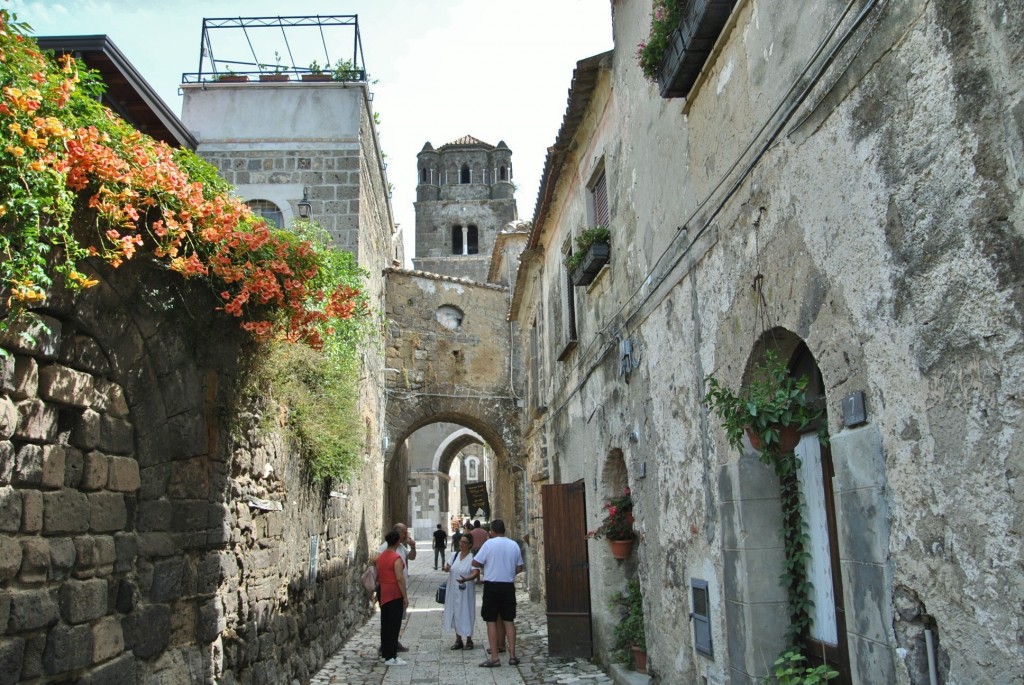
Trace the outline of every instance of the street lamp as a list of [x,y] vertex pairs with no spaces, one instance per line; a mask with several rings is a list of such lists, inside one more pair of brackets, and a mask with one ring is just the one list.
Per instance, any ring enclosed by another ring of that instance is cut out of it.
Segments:
[[303,187],[303,196],[302,200],[298,202],[297,206],[299,217],[303,219],[310,219],[312,207],[308,197],[308,187]]

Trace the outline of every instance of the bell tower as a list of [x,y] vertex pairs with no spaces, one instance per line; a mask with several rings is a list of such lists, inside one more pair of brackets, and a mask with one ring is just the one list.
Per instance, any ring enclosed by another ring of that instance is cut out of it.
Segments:
[[514,192],[511,151],[503,141],[494,146],[467,135],[436,149],[427,141],[417,158],[417,188],[414,269],[485,283],[497,234],[508,224],[518,218]]

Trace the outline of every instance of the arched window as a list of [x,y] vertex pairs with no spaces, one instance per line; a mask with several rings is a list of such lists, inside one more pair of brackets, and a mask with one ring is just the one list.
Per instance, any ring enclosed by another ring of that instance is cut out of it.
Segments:
[[278,228],[284,227],[284,219],[282,210],[275,204],[267,200],[257,199],[245,202],[255,216],[261,217]]
[[422,168],[424,169],[421,169],[420,180],[421,183],[425,183],[427,182],[427,178],[428,172],[426,168]]
[[456,225],[452,227],[451,235],[452,237],[452,254],[459,255],[463,254],[463,227],[460,225]]
[[507,181],[508,179],[506,166],[502,165],[499,172],[499,177],[501,181]]
[[471,175],[469,166],[466,162],[462,166],[460,176],[460,184],[467,184],[471,183]]
[[478,246],[478,228],[474,225],[469,225],[468,228],[466,240],[467,247],[466,254],[478,254],[479,251]]
[[467,480],[475,481],[479,479],[478,463],[476,459],[466,459],[466,466]]

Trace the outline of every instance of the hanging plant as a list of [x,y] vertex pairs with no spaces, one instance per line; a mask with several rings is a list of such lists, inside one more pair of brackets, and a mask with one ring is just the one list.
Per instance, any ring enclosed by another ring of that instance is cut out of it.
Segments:
[[[788,449],[782,450],[784,438],[794,433],[799,435],[823,414],[808,397],[806,391],[809,380],[807,376],[793,377],[774,351],[768,351],[763,361],[755,366],[749,383],[738,392],[734,392],[712,375],[707,376],[707,391],[703,401],[719,418],[731,446],[741,450],[743,435],[748,435],[753,446],[760,451],[762,463],[771,464],[775,453],[782,451],[791,451],[795,445],[787,440]],[[825,442],[828,438],[819,431],[819,437]]]

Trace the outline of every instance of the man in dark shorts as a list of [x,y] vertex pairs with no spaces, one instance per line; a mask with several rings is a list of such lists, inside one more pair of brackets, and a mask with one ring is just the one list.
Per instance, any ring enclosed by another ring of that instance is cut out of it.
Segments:
[[484,576],[481,617],[486,622],[490,647],[490,658],[479,664],[482,667],[500,667],[497,620],[501,620],[504,627],[508,645],[510,665],[519,665],[519,660],[516,654],[516,631],[514,621],[516,616],[515,575],[523,571],[524,564],[519,545],[506,537],[504,520],[496,519],[491,522],[490,538],[484,543],[471,564],[479,570],[476,577],[482,572]]

